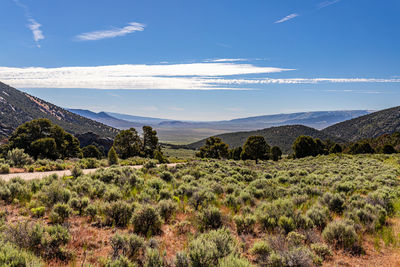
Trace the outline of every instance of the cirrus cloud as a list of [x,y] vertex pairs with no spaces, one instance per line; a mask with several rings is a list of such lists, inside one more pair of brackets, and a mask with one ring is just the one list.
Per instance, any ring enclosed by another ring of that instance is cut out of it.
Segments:
[[76,36],[77,39],[83,41],[90,41],[104,39],[109,38],[113,38],[126,35],[135,32],[139,31],[143,31],[145,27],[145,25],[137,22],[131,22],[126,26],[122,28],[115,28],[108,30],[106,30],[94,31],[80,34]]
[[274,22],[276,24],[282,23],[290,20],[295,18],[299,16],[299,14],[295,13],[291,13],[293,14],[288,15],[285,17],[281,19]]

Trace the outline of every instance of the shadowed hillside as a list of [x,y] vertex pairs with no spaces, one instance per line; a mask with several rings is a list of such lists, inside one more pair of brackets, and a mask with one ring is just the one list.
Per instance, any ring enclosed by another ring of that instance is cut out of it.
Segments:
[[111,137],[115,136],[118,130],[109,126],[103,124],[75,114],[68,111],[57,106],[18,90],[5,84],[0,82],[0,137],[6,137],[10,135],[16,127],[27,121],[39,118],[45,118],[49,119],[54,123],[60,126],[70,133],[75,134],[89,132],[93,132],[103,137]]
[[366,115],[353,119],[338,123],[322,130],[322,133],[344,139],[350,141],[356,141],[361,139],[370,138],[374,138],[380,136],[384,134],[389,134],[400,131],[400,106],[392,108],[379,111]]
[[[285,126],[273,127],[255,131],[239,132],[222,134],[216,136],[221,138],[224,142],[228,144],[230,148],[242,146],[246,140],[250,136],[257,135],[261,135],[266,139],[267,143],[273,146],[279,146],[285,154],[291,151],[291,147],[294,141],[298,136],[302,135],[306,135],[310,136],[314,138],[319,138],[323,140],[330,139],[337,142],[341,142],[342,140],[338,138],[334,138],[319,131],[315,129],[306,126],[300,125],[289,125]],[[205,139],[197,142],[190,144],[186,147],[193,149],[197,149],[204,145]]]

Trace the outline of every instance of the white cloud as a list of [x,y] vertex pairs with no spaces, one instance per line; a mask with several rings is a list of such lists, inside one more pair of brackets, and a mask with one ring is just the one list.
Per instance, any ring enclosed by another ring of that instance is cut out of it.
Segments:
[[24,11],[24,15],[27,20],[28,20],[29,24],[29,25],[26,26],[32,31],[34,41],[39,49],[40,47],[39,41],[43,39],[45,39],[43,32],[39,29],[42,25],[38,23],[35,19],[33,19],[30,13],[28,6],[27,6],[23,4],[18,0],[13,0],[17,6],[21,7]]
[[31,31],[32,31],[33,35],[33,37],[35,41],[36,42],[38,47],[40,47],[39,40],[41,40],[45,38],[41,30],[40,31],[41,24],[40,24],[36,21],[33,19],[29,19],[30,24],[28,26]]
[[251,90],[251,87],[270,84],[307,84],[330,83],[400,83],[400,79],[362,78],[255,78],[239,78],[235,76],[248,75],[262,75],[287,71],[291,69],[267,67],[260,67],[249,64],[202,62],[204,63],[149,65],[121,65],[81,67],[42,68],[40,67],[20,68],[0,67],[0,81],[4,82],[18,88],[76,88],[99,89],[128,89],[133,90],[150,89],[167,90],[171,89],[182,90]]
[[400,79],[390,79],[368,78],[290,78],[278,79],[267,78],[263,79],[208,79],[208,82],[218,84],[233,85],[256,84],[307,84],[328,83],[400,83]]
[[276,23],[282,23],[290,20],[299,16],[299,14],[295,13],[293,13],[281,19],[274,22],[274,23],[278,24]]
[[0,80],[16,87],[23,88],[80,88],[103,89],[201,89],[229,89],[236,90],[239,88],[222,88],[217,85],[208,82],[207,78],[217,78],[221,76],[275,73],[290,70],[286,69],[269,67],[259,67],[248,64],[220,63],[193,63],[189,64],[151,65],[116,65],[106,66],[84,67],[39,68],[41,67],[19,68],[0,67]]
[[98,40],[108,38],[113,38],[126,35],[137,31],[143,31],[145,27],[145,25],[140,23],[135,22],[131,22],[126,26],[122,28],[116,28],[109,30],[94,31],[92,32],[83,33],[75,37],[79,40],[85,41],[94,40]]
[[218,59],[212,59],[205,62],[233,62],[246,61],[246,59],[240,58],[222,58]]
[[319,3],[318,8],[320,9],[325,8],[331,5],[338,3],[340,0],[333,0],[331,1],[326,1]]

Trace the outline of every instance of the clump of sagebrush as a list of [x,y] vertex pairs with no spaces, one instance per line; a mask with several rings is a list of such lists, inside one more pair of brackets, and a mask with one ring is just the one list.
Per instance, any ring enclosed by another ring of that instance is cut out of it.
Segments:
[[204,230],[217,229],[223,226],[223,216],[220,210],[216,207],[205,208],[202,212],[200,212],[198,216],[199,226],[201,230]]
[[10,149],[7,153],[7,157],[6,158],[10,165],[14,167],[23,167],[26,165],[32,164],[33,162],[33,160],[28,154],[24,153],[24,149],[15,148],[11,150]]
[[121,235],[117,233],[117,234],[112,237],[110,241],[113,250],[112,255],[113,258],[118,258],[122,256],[128,257],[131,260],[135,261],[143,257],[145,246],[145,239],[142,237],[135,234],[129,234]]
[[140,234],[146,235],[150,235],[159,234],[161,231],[162,220],[157,210],[153,207],[149,205],[144,205],[135,210],[135,211],[132,218],[132,223],[134,227],[134,232]]
[[188,252],[190,260],[193,266],[210,266],[217,265],[219,260],[227,256],[236,250],[236,245],[230,231],[224,228],[222,228],[218,230],[213,230],[207,233],[201,234],[197,238],[190,242],[189,247],[189,252]]
[[339,249],[343,249],[355,253],[361,253],[362,249],[359,238],[354,227],[353,223],[349,221],[344,221],[338,220],[340,221],[334,221],[327,225],[325,229],[322,234],[325,240],[330,244]]
[[70,256],[64,247],[70,239],[70,235],[67,229],[59,225],[49,226],[44,226],[39,223],[31,223],[26,222],[22,223],[7,225],[4,231],[4,237],[6,241],[15,244],[19,247],[30,251],[39,256],[46,258],[58,258],[64,260]]
[[131,218],[132,214],[132,212],[135,208],[133,204],[128,203],[124,201],[119,200],[109,203],[105,203],[103,207],[103,211],[106,217],[106,222],[104,222],[108,225],[114,225],[118,227],[126,227],[129,222]]

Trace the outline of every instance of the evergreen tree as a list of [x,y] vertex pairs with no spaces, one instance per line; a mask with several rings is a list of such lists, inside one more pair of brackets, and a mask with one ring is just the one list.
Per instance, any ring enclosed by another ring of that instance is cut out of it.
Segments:
[[199,151],[196,155],[199,157],[204,158],[214,158],[218,159],[221,158],[226,158],[228,155],[228,145],[223,142],[220,138],[216,137],[209,137],[211,138],[207,138],[204,146],[200,148],[200,153]]
[[96,146],[92,144],[93,145],[89,145],[83,148],[82,151],[83,157],[88,158],[95,158],[100,159],[104,156],[103,155],[100,151]]
[[381,151],[382,151],[383,154],[392,154],[396,153],[396,152],[395,148],[391,145],[389,144],[387,144],[383,146]]
[[118,164],[118,156],[114,148],[115,147],[111,147],[111,148],[108,153],[108,161],[109,165],[114,165]]
[[277,146],[273,146],[271,149],[271,156],[274,161],[278,161],[281,157],[282,156],[282,152],[280,148]]
[[297,138],[293,144],[292,149],[293,147],[294,155],[297,158],[301,158],[309,156],[316,156],[318,153],[318,146],[314,139],[311,137],[302,135]]
[[230,149],[228,152],[228,157],[231,159],[236,160],[240,160],[241,158],[241,154],[243,150],[242,147],[235,147],[237,148]]
[[114,148],[120,157],[123,159],[130,158],[128,157],[140,156],[142,151],[142,142],[135,128],[129,128],[131,129],[119,131],[121,132],[115,137],[113,145]]
[[270,147],[263,136],[250,136],[246,141],[243,147],[243,151],[242,154],[244,154],[250,159],[256,160],[256,164],[257,163],[259,159],[268,159],[269,157],[270,152],[271,148]]
[[37,119],[25,123],[21,125],[14,131],[9,140],[9,149],[17,148],[24,149],[24,152],[36,158],[39,157],[55,159],[60,158],[79,157],[81,152],[78,139],[66,132],[59,126],[46,119]]
[[339,144],[334,144],[331,148],[329,152],[329,153],[334,154],[338,153],[342,153],[343,149],[342,148]]
[[161,150],[159,149],[157,133],[156,131],[151,128],[153,127],[147,126],[143,126],[143,146],[142,150],[145,156],[148,157],[153,158],[154,156],[155,151],[158,150],[161,154]]

